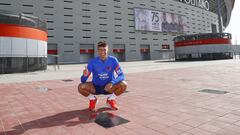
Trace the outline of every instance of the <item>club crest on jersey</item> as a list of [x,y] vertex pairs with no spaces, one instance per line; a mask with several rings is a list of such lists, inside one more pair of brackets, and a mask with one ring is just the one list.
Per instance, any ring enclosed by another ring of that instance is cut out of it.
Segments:
[[107,71],[111,71],[112,67],[111,66],[107,66],[106,69]]

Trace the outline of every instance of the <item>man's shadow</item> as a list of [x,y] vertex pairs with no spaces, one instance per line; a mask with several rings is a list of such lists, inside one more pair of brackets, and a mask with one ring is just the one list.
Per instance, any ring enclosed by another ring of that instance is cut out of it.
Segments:
[[[74,110],[60,113],[42,118],[41,118],[31,121],[14,126],[10,131],[5,131],[6,134],[8,135],[9,134],[18,135],[22,134],[26,131],[32,129],[41,128],[45,128],[58,126],[62,126],[64,125],[68,127],[73,126],[75,126],[81,124],[94,122],[98,114],[100,113],[112,109],[106,108],[99,108],[96,112],[92,112],[87,109],[81,110]],[[4,132],[1,132],[0,131],[0,135],[4,134]]]

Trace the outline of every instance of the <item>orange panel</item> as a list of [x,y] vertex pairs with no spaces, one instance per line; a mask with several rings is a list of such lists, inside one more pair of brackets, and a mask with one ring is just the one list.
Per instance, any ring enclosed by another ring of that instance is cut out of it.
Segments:
[[47,41],[47,32],[44,31],[39,29],[27,27],[26,26],[22,26],[7,24],[0,24],[0,36],[5,37],[9,37],[26,38],[38,40]]

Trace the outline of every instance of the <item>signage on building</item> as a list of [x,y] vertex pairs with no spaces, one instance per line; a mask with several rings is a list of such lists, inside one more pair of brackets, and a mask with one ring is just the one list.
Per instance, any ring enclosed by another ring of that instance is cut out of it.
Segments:
[[162,49],[170,50],[168,49],[170,49],[170,45],[166,44],[162,44]]
[[210,6],[208,0],[178,0],[181,2],[185,3],[189,5],[195,6],[203,9],[208,10],[210,9]]
[[176,33],[185,33],[187,30],[186,21],[186,17],[182,15],[171,13],[154,10],[145,9],[141,8],[134,8],[135,25],[135,29],[137,30],[148,31],[165,32]]

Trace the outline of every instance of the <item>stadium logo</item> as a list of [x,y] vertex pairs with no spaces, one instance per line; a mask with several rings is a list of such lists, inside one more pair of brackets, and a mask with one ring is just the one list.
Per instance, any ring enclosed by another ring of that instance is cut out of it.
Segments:
[[185,3],[189,5],[195,6],[206,10],[209,10],[210,8],[208,0],[178,0],[181,2]]

